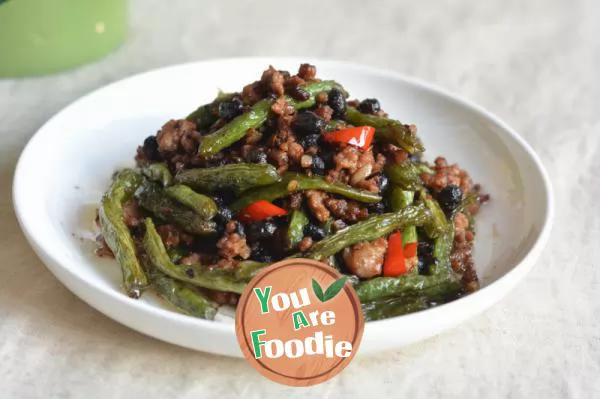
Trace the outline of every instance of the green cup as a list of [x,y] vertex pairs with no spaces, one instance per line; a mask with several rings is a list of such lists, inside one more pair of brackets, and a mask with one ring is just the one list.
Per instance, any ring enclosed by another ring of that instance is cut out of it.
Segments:
[[52,73],[80,65],[101,58],[122,43],[126,33],[127,21],[127,0],[0,0],[0,77],[10,77],[39,75]]

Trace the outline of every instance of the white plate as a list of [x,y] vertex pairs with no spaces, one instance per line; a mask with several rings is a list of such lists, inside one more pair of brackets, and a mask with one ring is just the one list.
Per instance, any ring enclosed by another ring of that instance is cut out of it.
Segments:
[[[228,59],[188,64],[161,69],[122,80],[89,94],[67,107],[44,125],[29,142],[22,154],[15,173],[13,192],[15,209],[23,231],[35,251],[59,280],[84,301],[115,320],[140,332],[177,345],[228,356],[242,356],[235,338],[232,320],[211,322],[182,315],[168,309],[148,295],[140,300],[129,299],[120,289],[120,269],[114,261],[99,259],[93,255],[94,244],[90,241],[94,208],[109,184],[111,174],[120,167],[132,165],[136,147],[149,135],[154,133],[169,119],[183,117],[200,104],[211,101],[218,89],[234,91],[257,79],[268,64],[294,72],[303,60],[289,59]],[[507,125],[480,107],[428,84],[392,73],[343,63],[311,60],[318,67],[319,77],[340,81],[355,98],[377,97],[391,116],[407,123],[415,123],[427,149],[428,160],[440,154],[466,168],[493,198],[477,218],[476,265],[484,287],[474,294],[434,309],[396,318],[367,323],[360,351],[363,355],[411,343],[439,333],[482,311],[500,299],[531,269],[549,236],[553,213],[551,189],[548,178],[538,158],[528,145]]]

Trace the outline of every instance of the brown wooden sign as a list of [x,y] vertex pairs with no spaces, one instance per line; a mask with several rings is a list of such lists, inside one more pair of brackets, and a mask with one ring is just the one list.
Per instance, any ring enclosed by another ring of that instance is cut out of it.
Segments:
[[293,386],[306,386],[318,384],[335,376],[347,366],[357,351],[363,334],[364,322],[358,297],[344,276],[328,265],[313,260],[298,258],[279,262],[261,271],[249,284],[241,298],[236,311],[236,332],[239,344],[247,360],[264,376],[276,382]]

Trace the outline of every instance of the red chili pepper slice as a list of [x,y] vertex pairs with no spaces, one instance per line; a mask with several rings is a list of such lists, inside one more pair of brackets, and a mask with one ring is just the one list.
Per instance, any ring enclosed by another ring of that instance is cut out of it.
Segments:
[[348,128],[337,131],[325,133],[323,135],[324,140],[328,142],[341,142],[346,143],[365,149],[369,148],[373,139],[375,132],[375,128],[368,126],[360,126],[358,127]]
[[405,257],[403,249],[402,236],[401,232],[393,232],[388,238],[388,246],[383,268],[383,275],[387,277],[396,277],[408,271],[406,266]]
[[417,256],[417,243],[415,242],[411,242],[413,243],[407,243],[404,247],[404,254],[405,258],[411,258]]
[[244,208],[239,212],[238,217],[239,220],[245,223],[263,220],[271,217],[278,216],[287,215],[287,211],[267,201],[263,200],[259,200]]

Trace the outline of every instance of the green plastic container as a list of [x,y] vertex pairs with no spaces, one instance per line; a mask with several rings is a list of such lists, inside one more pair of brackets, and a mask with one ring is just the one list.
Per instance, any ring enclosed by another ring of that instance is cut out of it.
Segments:
[[101,58],[123,42],[127,26],[127,0],[0,0],[0,77],[10,77],[39,75],[52,73],[73,67]]

